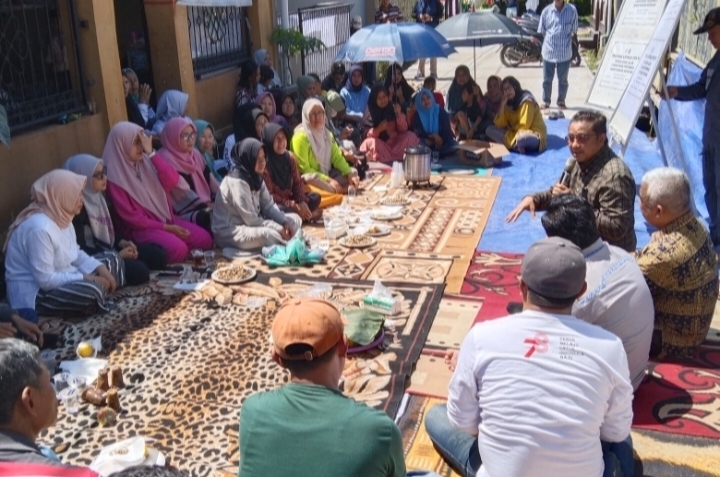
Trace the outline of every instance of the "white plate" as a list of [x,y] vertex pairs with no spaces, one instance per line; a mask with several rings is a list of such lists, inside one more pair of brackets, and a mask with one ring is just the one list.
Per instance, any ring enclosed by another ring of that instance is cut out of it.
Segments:
[[387,213],[373,213],[371,216],[372,219],[377,220],[386,221],[390,221],[397,220],[403,217],[402,213],[398,211],[399,212]]
[[360,245],[356,245],[347,243],[346,241],[349,237],[346,236],[339,240],[340,245],[350,248],[365,248],[370,247],[376,244],[377,242],[374,238],[370,237],[368,238],[372,239],[368,243]]
[[223,270],[227,268],[232,268],[230,267],[224,267],[213,272],[212,276],[211,276],[213,280],[219,283],[224,284],[238,284],[247,282],[252,280],[256,277],[257,273],[255,269],[248,267],[242,267],[251,271],[250,275],[242,279],[238,280],[225,280],[218,278],[218,273]]
[[375,233],[365,232],[365,235],[372,237],[379,237],[386,236],[390,234],[393,228],[387,225],[378,224],[376,225],[371,225],[371,226],[367,228],[374,226],[381,230],[380,231]]
[[454,170],[450,170],[446,172],[447,174],[452,175],[474,175],[476,174],[476,170],[460,169],[456,169]]

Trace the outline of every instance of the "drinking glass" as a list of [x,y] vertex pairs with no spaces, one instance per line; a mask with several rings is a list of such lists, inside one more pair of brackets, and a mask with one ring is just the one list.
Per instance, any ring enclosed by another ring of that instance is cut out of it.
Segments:
[[436,163],[439,162],[439,152],[435,151],[433,151],[432,154],[432,163]]
[[58,396],[66,410],[70,414],[77,414],[80,410],[80,390],[75,387],[68,387],[59,392]]
[[191,251],[191,255],[193,260],[194,267],[201,267],[204,256],[204,252],[202,250],[196,249]]
[[215,264],[215,252],[213,251],[208,251],[204,252],[204,259],[206,267],[206,268],[210,269],[214,268]]
[[356,191],[355,187],[351,185],[351,186],[348,187],[347,197],[349,202],[355,201],[354,200],[356,196]]

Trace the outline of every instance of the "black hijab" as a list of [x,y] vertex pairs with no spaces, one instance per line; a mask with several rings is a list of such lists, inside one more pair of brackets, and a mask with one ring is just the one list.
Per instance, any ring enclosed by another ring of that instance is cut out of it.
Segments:
[[247,182],[252,191],[259,191],[263,183],[263,179],[262,174],[256,173],[255,168],[258,155],[261,150],[265,149],[263,145],[259,140],[252,138],[245,138],[240,143],[236,143],[231,152],[231,158],[235,166],[229,175],[238,178]]
[[290,190],[292,187],[292,166],[290,157],[287,150],[281,155],[276,153],[273,146],[274,139],[281,132],[287,136],[284,130],[279,124],[271,122],[265,125],[262,135],[262,141],[265,148],[267,160],[267,168],[273,183],[283,190]]
[[[392,102],[388,101],[388,103],[384,108],[380,108],[377,104],[377,99],[380,92],[385,92],[388,96],[389,101],[389,94],[384,85],[380,84],[375,84],[372,89],[368,101],[368,107],[372,122],[372,126],[375,127],[379,126],[384,121],[395,121],[396,117]],[[380,134],[380,139],[387,141],[389,138],[387,131]]]
[[250,102],[244,104],[237,108],[233,120],[233,131],[237,144],[247,137],[254,137],[254,122],[251,131],[246,131],[247,116],[255,109],[261,109],[259,105],[254,102]]
[[401,80],[395,85],[394,82],[394,74],[397,69],[402,73],[402,66],[398,64],[392,64],[388,69],[386,75],[384,83],[385,88],[389,91],[390,86],[394,84],[395,86],[396,91],[398,88],[402,89],[403,95],[406,102],[409,102],[411,98],[415,91],[413,89],[408,83],[406,79],[402,76]]
[[465,86],[458,83],[456,78],[459,72],[463,72],[467,76],[469,84],[476,84],[470,73],[469,68],[465,65],[459,65],[456,69],[454,78],[449,88],[447,96],[446,109],[452,114],[453,114],[459,111],[463,104],[462,97],[462,91]]
[[516,110],[522,103],[529,100],[534,102],[535,100],[533,94],[526,90],[523,90],[519,82],[516,78],[512,76],[507,76],[503,81],[503,83],[508,83],[514,88],[515,94],[512,100],[507,102],[507,106],[511,108],[512,110]]

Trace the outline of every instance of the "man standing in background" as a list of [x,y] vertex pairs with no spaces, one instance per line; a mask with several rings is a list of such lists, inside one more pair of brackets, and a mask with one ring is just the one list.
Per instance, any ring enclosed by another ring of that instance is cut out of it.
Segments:
[[[439,0],[418,0],[413,9],[412,17],[419,23],[423,23],[430,27],[435,28],[439,23],[443,13],[443,7]],[[418,65],[418,70],[414,80],[423,80],[425,76],[425,67],[426,59],[424,58],[419,60]],[[438,78],[437,71],[437,58],[430,58],[430,75],[436,79]]]
[[390,0],[380,0],[379,8],[376,10],[375,17],[375,23],[381,24],[382,23],[395,23],[405,21],[402,13],[397,5],[390,3]]
[[566,109],[565,101],[568,88],[568,77],[572,54],[572,39],[578,28],[578,17],[576,7],[562,0],[554,0],[553,4],[543,9],[537,31],[545,36],[542,46],[543,70],[543,103],[541,107],[545,109],[549,107],[551,102],[552,84],[556,70],[559,84],[557,105],[559,109]]

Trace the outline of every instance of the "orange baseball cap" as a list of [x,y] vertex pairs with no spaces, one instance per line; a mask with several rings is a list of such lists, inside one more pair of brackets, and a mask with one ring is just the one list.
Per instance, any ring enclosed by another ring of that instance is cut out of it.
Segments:
[[[273,323],[272,334],[275,352],[283,359],[292,361],[303,360],[311,361],[327,352],[343,339],[344,333],[344,321],[340,312],[332,303],[319,299],[307,297],[291,299],[280,308]],[[298,354],[294,354],[287,351],[292,345],[307,345],[311,349]]]

